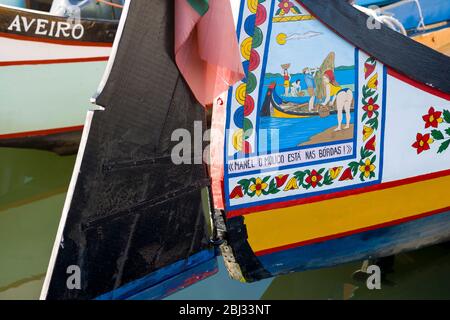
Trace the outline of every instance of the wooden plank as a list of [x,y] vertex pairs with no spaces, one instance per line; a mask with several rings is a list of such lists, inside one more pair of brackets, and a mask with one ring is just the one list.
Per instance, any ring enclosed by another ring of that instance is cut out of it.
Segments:
[[450,56],[450,27],[425,34],[413,37],[414,40],[423,44],[427,46],[448,56]]

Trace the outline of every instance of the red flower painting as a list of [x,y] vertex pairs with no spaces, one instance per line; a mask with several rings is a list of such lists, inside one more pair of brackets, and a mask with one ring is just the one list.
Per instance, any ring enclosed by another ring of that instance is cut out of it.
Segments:
[[372,118],[373,115],[375,111],[376,111],[380,108],[378,104],[375,104],[375,102],[373,98],[369,98],[368,102],[362,109],[367,112],[367,114],[368,118]]
[[244,195],[243,196],[243,191],[241,186],[236,186],[231,193],[230,196],[231,199],[238,199],[243,197]]
[[278,5],[279,8],[286,14],[288,14],[293,6],[294,6],[292,2],[288,0],[281,0],[281,1]]
[[372,138],[368,141],[367,142],[365,145],[365,147],[366,149],[371,151],[375,151],[376,136],[372,136]]
[[318,185],[323,178],[323,176],[319,174],[316,170],[312,170],[310,175],[305,179],[305,182],[309,185],[310,185],[314,188]]
[[425,122],[425,128],[434,127],[432,128],[437,128],[439,124],[443,122],[442,116],[442,112],[438,111],[435,111],[434,107],[430,107],[428,114],[427,114],[422,117]]
[[373,63],[366,62],[364,66],[365,78],[366,79],[372,74],[375,69],[375,64]]
[[434,142],[434,141],[428,133],[423,135],[420,133],[418,133],[416,137],[416,141],[412,144],[412,147],[417,149],[417,154],[423,153],[422,152],[430,149],[430,144]]
[[353,176],[351,168],[350,167],[346,169],[343,173],[340,179],[338,180],[341,181],[353,180]]
[[275,179],[276,183],[276,187],[279,188],[284,185],[288,177],[288,175],[278,175],[280,176],[276,176]]

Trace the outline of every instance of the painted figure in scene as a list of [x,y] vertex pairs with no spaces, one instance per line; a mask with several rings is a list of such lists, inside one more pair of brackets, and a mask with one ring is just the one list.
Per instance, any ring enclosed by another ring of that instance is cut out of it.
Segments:
[[289,96],[290,84],[290,80],[291,78],[287,69],[284,69],[284,73],[283,77],[284,81],[284,86],[285,90],[284,94],[286,97]]
[[301,95],[301,85],[300,80],[296,80],[292,85],[291,92],[292,97],[300,97]]
[[304,80],[307,88],[307,92],[310,97],[309,104],[309,111],[313,111],[316,94],[315,93],[315,88],[314,75],[310,68],[307,67],[303,69],[304,76]]
[[338,123],[337,127],[334,131],[338,131],[342,130],[341,125],[342,125],[343,115],[344,109],[346,114],[346,124],[345,129],[348,129],[350,126],[350,122],[351,116],[350,111],[353,101],[353,93],[349,88],[344,89],[336,82],[334,72],[331,70],[325,70],[323,77],[323,82],[325,86],[326,90],[326,96],[325,100],[321,105],[325,106],[329,105],[331,107],[335,105],[336,106]]

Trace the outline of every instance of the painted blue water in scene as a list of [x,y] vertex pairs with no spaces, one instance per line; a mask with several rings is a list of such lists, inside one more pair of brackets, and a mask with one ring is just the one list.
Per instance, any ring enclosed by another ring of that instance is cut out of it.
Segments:
[[[270,130],[278,130],[279,144],[278,146],[280,150],[297,147],[299,145],[309,141],[313,136],[333,127],[337,127],[337,115],[331,115],[323,119],[317,116],[306,118],[284,118],[260,117],[259,130],[263,129]],[[309,102],[310,96],[298,97],[288,97],[284,96],[283,78],[280,74],[276,76],[269,76],[265,78],[262,93],[260,100],[260,105],[264,100],[268,87],[271,83],[276,82],[276,94],[281,97],[283,101],[296,103],[300,104]],[[355,69],[337,69],[335,72],[337,82],[343,86],[353,88],[355,81]],[[272,141],[277,135],[272,135],[264,133],[259,133],[259,152],[268,152],[272,147]],[[303,72],[298,74],[291,74],[291,84],[300,79],[302,91],[307,89],[305,84]],[[354,114],[352,111],[351,118],[351,123],[354,124]],[[316,100],[315,104],[321,103],[323,101]]]
[[[337,115],[336,114],[323,118],[317,116],[306,118],[285,118],[263,117],[260,118],[260,125],[259,129],[278,130],[279,144],[280,150],[297,147],[297,146],[310,140],[313,136],[330,128],[337,126]],[[260,133],[259,146],[259,151],[263,153],[269,151],[272,144],[271,139],[276,139],[277,135],[273,135],[267,134],[267,139]],[[354,124],[354,114],[352,111],[351,123]],[[343,121],[345,124],[345,119]]]

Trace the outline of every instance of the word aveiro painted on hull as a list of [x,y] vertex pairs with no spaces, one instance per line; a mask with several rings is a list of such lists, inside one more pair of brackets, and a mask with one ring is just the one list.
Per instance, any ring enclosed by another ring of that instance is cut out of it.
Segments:
[[16,15],[12,22],[11,22],[6,30],[19,33],[28,33],[26,34],[45,36],[57,38],[71,38],[77,40],[81,39],[83,37],[85,30],[83,25],[79,23],[74,23],[62,21],[51,21],[47,19],[39,18],[29,18],[25,16]]
[[[229,90],[225,162],[225,200],[229,216],[272,208],[282,207],[291,202],[325,194],[341,193],[361,189],[388,181],[408,178],[449,168],[432,166],[425,169],[424,159],[417,158],[417,154],[440,142],[438,153],[449,161],[448,155],[442,155],[450,141],[450,130],[442,125],[450,123],[447,100],[424,91],[412,102],[408,91],[417,91],[416,87],[408,85],[389,74],[387,67],[341,38],[319,21],[298,2],[285,0],[270,1],[246,1],[241,10],[238,33],[242,60],[247,76]],[[433,130],[429,132],[412,134],[416,139],[411,148],[411,136],[407,134],[411,116],[426,113],[423,118]],[[413,157],[414,165],[397,170],[398,163],[404,161],[404,156]],[[398,148],[399,144],[407,147],[404,154],[391,149]],[[385,151],[385,135],[396,142],[386,142],[390,147]]]
[[65,41],[73,41],[72,45],[77,45],[81,42],[94,46],[110,46],[114,39],[117,27],[117,21],[100,19],[82,19],[76,16],[69,18],[56,16],[44,13],[0,6],[0,36],[20,40],[30,40],[37,41],[42,40],[46,42],[62,44],[71,44]]

